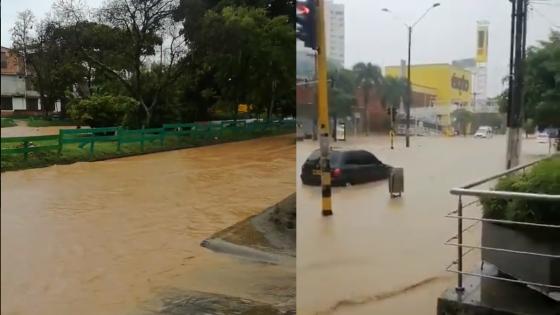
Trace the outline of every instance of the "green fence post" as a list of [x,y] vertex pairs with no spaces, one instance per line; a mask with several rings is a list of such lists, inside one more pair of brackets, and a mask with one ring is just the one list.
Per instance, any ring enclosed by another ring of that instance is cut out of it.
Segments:
[[28,161],[28,153],[27,149],[28,151],[29,142],[28,140],[24,140],[23,146],[24,154],[24,160]]
[[122,129],[123,131],[122,127],[119,127],[116,132],[117,132],[117,152],[120,153],[121,153],[121,147]]
[[143,128],[140,134],[141,138],[140,140],[141,146],[141,152],[144,152],[144,130]]
[[94,149],[94,144],[95,140],[92,139],[90,143],[90,147],[89,158],[91,160],[93,159]]
[[163,128],[161,128],[160,137],[160,146],[163,146],[164,144],[165,133],[165,129]]
[[62,149],[63,147],[63,129],[59,130],[58,147],[57,159],[58,158],[60,158]]

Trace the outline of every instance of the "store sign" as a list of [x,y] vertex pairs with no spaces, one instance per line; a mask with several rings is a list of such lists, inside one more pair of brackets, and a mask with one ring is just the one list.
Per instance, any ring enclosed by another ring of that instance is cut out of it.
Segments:
[[479,63],[486,63],[488,59],[488,25],[479,23],[478,27],[477,28],[477,40],[476,61]]
[[466,77],[465,76],[459,77],[454,74],[453,75],[451,79],[451,85],[453,89],[456,89],[461,91],[468,92],[469,90],[470,84],[468,80],[464,78]]

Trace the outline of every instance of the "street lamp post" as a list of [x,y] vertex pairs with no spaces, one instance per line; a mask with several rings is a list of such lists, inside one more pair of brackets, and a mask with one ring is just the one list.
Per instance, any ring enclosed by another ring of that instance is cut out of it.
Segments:
[[410,147],[410,116],[412,97],[411,74],[411,44],[412,30],[412,26],[408,26],[408,45],[407,78],[407,89],[406,112],[406,148]]
[[[408,33],[408,50],[407,73],[407,97],[405,106],[406,108],[406,148],[410,147],[410,114],[412,97],[411,74],[411,47],[412,31],[415,26],[427,15],[429,11],[436,7],[440,6],[440,3],[435,3],[427,9],[422,16],[419,17],[414,23],[410,25],[405,23],[404,24],[407,29]],[[396,17],[388,8],[383,8],[382,11],[391,14]]]

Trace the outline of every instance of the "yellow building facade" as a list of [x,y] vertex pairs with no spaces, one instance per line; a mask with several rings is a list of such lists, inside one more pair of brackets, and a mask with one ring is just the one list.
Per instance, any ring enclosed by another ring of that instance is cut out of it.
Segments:
[[[465,106],[469,105],[472,100],[472,75],[470,71],[447,64],[428,64],[424,65],[415,65],[411,66],[411,81],[412,85],[427,87],[436,92],[434,105],[442,105],[457,104]],[[396,77],[401,77],[401,66],[389,66],[384,69],[387,76]]]
[[[440,124],[444,126],[451,126],[451,112],[457,108],[471,106],[473,98],[472,89],[472,73],[465,69],[448,64],[423,64],[423,65],[411,65],[411,80],[413,93],[432,95],[432,101],[430,111],[437,115],[437,119]],[[406,68],[401,68],[401,66],[389,66],[385,68],[385,75],[393,77],[406,77]],[[419,104],[414,104],[414,97],[412,107],[417,110],[421,110]]]

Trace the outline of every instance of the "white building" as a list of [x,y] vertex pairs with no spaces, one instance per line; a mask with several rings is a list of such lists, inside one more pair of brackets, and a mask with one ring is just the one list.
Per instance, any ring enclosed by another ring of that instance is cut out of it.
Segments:
[[6,113],[12,113],[15,111],[20,111],[35,112],[40,110],[41,106],[38,91],[30,90],[26,83],[23,63],[23,59],[13,51],[5,47],[1,47],[1,92],[0,107],[2,114]]
[[331,0],[327,0],[325,9],[325,18],[327,54],[328,58],[343,67],[345,60],[345,20],[344,5],[335,3]]

